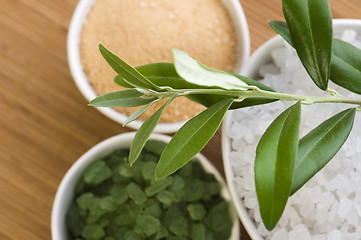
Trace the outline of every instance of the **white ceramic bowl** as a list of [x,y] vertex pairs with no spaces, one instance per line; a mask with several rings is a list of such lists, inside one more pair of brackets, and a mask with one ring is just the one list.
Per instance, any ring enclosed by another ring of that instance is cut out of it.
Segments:
[[[89,101],[93,99],[97,96],[92,88],[82,67],[79,51],[79,42],[82,26],[86,19],[87,15],[95,1],[96,0],[80,0],[73,15],[69,28],[67,43],[68,61],[72,76],[77,86],[85,98]],[[241,68],[248,58],[250,53],[250,40],[247,22],[242,8],[238,0],[222,0],[222,1],[229,12],[234,24],[236,32],[238,44],[238,52],[236,68],[236,73],[240,72]],[[111,119],[119,123],[123,124],[128,117],[118,112],[111,108],[96,108],[102,113]],[[154,131],[160,133],[172,133],[177,131],[185,122],[179,122],[177,123],[161,123],[156,127]],[[136,120],[126,126],[137,130],[141,125],[143,121]]]
[[[254,222],[250,217],[243,202],[239,197],[234,182],[234,173],[229,159],[231,150],[231,141],[229,137],[227,137],[227,132],[229,131],[232,119],[232,111],[227,113],[223,123],[222,132],[222,150],[223,160],[226,178],[234,204],[240,219],[252,240],[265,240],[258,232]],[[283,42],[284,40],[279,36],[275,36],[257,49],[251,56],[248,62],[243,69],[242,75],[255,79],[259,78],[258,74],[258,70],[260,66],[271,61],[271,51],[280,47],[284,46]],[[336,19],[334,22],[334,35],[340,35],[344,29],[353,29],[361,35],[361,20],[345,19]]]
[[[114,150],[124,148],[129,148],[135,134],[135,132],[120,134],[102,141],[93,147],[78,159],[68,171],[62,180],[56,194],[53,206],[51,220],[51,224],[52,240],[70,240],[67,229],[65,220],[66,214],[73,200],[74,195],[75,185],[86,168],[92,161],[111,154]],[[240,240],[240,230],[239,221],[236,213],[235,213],[233,204],[225,182],[215,167],[202,155],[198,154],[196,157],[207,172],[212,173],[222,186],[222,191],[221,193],[224,198],[230,202],[233,224],[232,232],[230,240]],[[169,136],[158,134],[151,135],[151,139],[162,140],[160,141],[169,142],[171,138]]]

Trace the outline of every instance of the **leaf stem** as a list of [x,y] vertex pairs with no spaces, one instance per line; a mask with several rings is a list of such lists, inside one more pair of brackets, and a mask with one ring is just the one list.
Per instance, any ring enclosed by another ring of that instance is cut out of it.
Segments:
[[243,90],[235,90],[213,89],[175,89],[169,90],[165,92],[158,92],[152,91],[153,97],[170,97],[175,94],[183,96],[189,95],[206,94],[218,95],[229,96],[237,99],[260,98],[275,99],[289,101],[299,101],[303,104],[326,103],[341,103],[350,104],[361,105],[361,98],[354,98],[339,96],[314,96],[300,95],[284,93],[274,92],[262,90],[258,88],[259,89]]

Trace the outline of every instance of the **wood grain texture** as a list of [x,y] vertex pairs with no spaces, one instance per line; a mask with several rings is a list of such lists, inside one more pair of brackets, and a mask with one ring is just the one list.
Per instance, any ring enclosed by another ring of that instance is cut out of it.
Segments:
[[[0,148],[1,156],[0,179],[0,239],[5,240],[25,239],[29,240],[42,239],[51,239],[50,230],[50,221],[51,209],[56,190],[64,174],[74,161],[92,146],[102,140],[119,133],[130,131],[105,117],[93,108],[87,107],[87,102],[80,94],[73,81],[68,68],[66,54],[66,39],[69,22],[78,1],[72,0],[0,0]],[[241,0],[249,25],[253,51],[274,34],[266,23],[267,19],[282,20],[281,0],[256,1],[252,0]],[[361,14],[361,2],[357,0],[330,0],[334,18],[359,18]],[[221,134],[219,130],[216,135],[202,152],[220,169],[223,170],[221,152]],[[241,239],[250,239],[244,231]]]

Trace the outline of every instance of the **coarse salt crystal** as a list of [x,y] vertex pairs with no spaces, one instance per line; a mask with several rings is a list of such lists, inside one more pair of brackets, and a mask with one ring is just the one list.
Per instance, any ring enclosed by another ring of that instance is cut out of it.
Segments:
[[341,240],[341,233],[340,231],[335,229],[328,233],[328,240]]
[[309,231],[305,225],[301,224],[300,224],[295,227],[289,232],[289,239],[296,240],[310,240],[312,239],[310,234]]
[[340,200],[340,204],[339,208],[337,212],[338,216],[339,216],[343,219],[347,216],[352,208],[353,204],[351,200],[347,198],[343,198],[341,199]]

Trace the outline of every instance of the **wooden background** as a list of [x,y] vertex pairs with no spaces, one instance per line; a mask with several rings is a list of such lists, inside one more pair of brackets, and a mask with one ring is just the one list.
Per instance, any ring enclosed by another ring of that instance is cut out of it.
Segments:
[[[56,190],[64,174],[74,161],[92,146],[102,140],[119,133],[131,131],[108,119],[91,107],[87,107],[87,103],[74,84],[67,65],[66,48],[66,38],[69,23],[77,2],[76,0],[0,0],[0,159],[0,240],[25,239],[29,240],[40,239],[51,239],[50,231],[50,218],[52,205]],[[282,20],[281,7],[281,0],[241,0],[249,25],[253,51],[274,34],[267,25],[266,20]],[[361,18],[361,0],[330,0],[334,18]],[[222,169],[220,140],[221,132],[219,131],[203,152],[218,168]],[[250,239],[243,229],[242,239]]]

